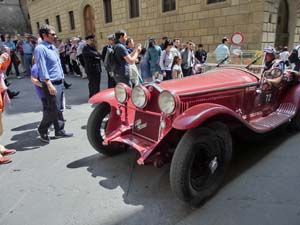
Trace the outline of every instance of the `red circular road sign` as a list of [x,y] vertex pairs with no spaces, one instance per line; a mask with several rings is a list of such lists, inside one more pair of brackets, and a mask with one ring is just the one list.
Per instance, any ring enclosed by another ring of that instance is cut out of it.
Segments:
[[235,32],[231,37],[231,43],[235,45],[241,45],[244,41],[245,38],[244,37],[243,33],[239,32]]

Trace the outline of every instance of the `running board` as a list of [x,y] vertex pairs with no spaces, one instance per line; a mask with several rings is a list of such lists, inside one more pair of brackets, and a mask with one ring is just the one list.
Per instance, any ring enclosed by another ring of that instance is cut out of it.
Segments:
[[252,121],[250,123],[255,129],[268,131],[269,130],[273,129],[289,121],[296,113],[297,108],[294,104],[290,103],[284,103],[280,105],[276,111],[272,113],[265,117],[259,118]]

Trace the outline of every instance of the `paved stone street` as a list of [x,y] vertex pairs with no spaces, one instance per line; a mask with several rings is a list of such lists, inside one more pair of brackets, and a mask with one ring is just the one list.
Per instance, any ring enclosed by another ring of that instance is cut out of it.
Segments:
[[86,122],[92,109],[87,101],[88,92],[86,80],[71,76],[66,77],[74,85],[66,91],[67,103],[73,107],[65,112],[66,121],[66,131],[75,133],[73,138],[53,140],[47,146],[38,139],[36,129],[42,115],[40,111],[41,104],[35,94],[29,78],[19,80],[12,76],[11,80],[11,89],[21,91],[20,95],[8,106],[4,118],[4,132],[0,142],[10,148],[15,148],[19,151],[10,157],[14,160],[9,164],[0,166],[0,225],[145,225],[300,225],[300,154],[299,150],[300,140],[300,133],[293,133],[285,130],[269,138],[264,143],[253,145],[239,145],[224,187],[210,200],[202,208],[194,209],[175,199],[170,189],[169,178],[169,164],[160,169],[149,166],[137,166],[136,161],[136,153],[132,151],[113,157],[107,157],[97,153],[88,143],[86,135]]

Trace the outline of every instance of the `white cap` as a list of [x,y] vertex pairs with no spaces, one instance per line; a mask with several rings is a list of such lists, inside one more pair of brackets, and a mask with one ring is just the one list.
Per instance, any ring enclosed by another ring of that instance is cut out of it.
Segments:
[[269,46],[263,50],[265,51],[263,52],[267,53],[271,53],[275,54],[276,52],[275,48],[271,46]]

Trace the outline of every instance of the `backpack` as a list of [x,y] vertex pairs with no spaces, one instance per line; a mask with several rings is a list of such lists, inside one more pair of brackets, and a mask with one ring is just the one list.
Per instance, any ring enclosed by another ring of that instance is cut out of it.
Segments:
[[298,56],[298,51],[299,47],[298,49],[293,49],[289,57],[288,58],[291,63],[296,63],[300,61],[299,57]]
[[112,48],[107,48],[107,50],[104,60],[104,66],[108,72],[115,72],[118,64],[115,56],[114,49]]

